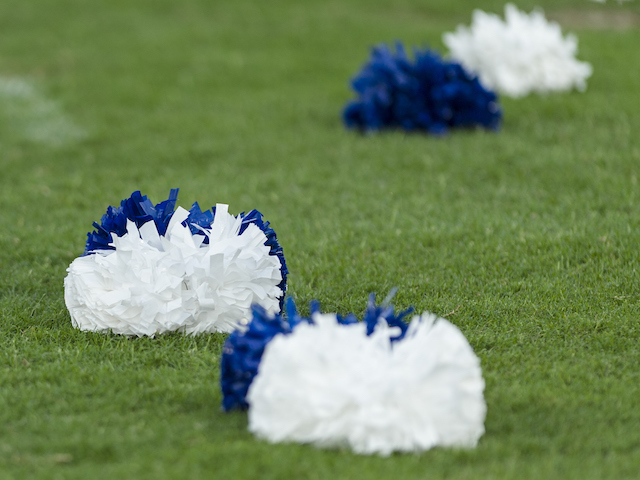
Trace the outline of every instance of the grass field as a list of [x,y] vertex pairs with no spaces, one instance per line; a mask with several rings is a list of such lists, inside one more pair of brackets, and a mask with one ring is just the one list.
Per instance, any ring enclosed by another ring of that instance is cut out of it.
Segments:
[[[4,0],[0,12],[0,479],[233,479],[483,479],[631,479],[640,478],[640,208],[640,2],[540,1],[548,14],[579,35],[580,57],[595,67],[587,92],[502,101],[505,122],[500,133],[459,131],[441,139],[395,132],[366,137],[344,130],[338,114],[350,94],[347,81],[367,58],[370,45],[396,39],[441,49],[440,34],[470,20],[473,7],[501,12],[503,2],[391,0],[230,2],[147,0],[136,1]],[[395,455],[386,459],[296,445],[272,445],[253,439],[244,413],[222,414],[218,369],[223,335],[131,339],[73,330],[64,304],[62,284],[68,264],[83,251],[86,233],[107,208],[139,189],[158,203],[174,187],[181,187],[180,205],[229,203],[231,213],[259,208],[277,231],[291,271],[289,292],[303,308],[316,297],[326,311],[363,313],[369,291],[385,295],[394,285],[400,289],[394,304],[445,315],[463,331],[483,363],[488,409],[486,433],[474,451],[436,449],[420,455]],[[525,0],[517,4],[528,11],[537,3]]]

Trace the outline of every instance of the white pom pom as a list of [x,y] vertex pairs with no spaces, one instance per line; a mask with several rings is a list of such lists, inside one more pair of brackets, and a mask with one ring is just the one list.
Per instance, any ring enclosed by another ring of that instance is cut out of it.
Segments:
[[239,235],[241,219],[227,213],[227,206],[218,204],[211,229],[203,229],[210,242],[204,245],[204,236],[191,234],[189,228],[180,224],[189,216],[186,210],[178,208],[172,218],[165,236],[160,236],[153,221],[147,222],[138,229],[133,222],[128,221],[126,234],[121,237],[113,236],[114,250],[99,250],[92,254],[75,259],[70,265],[64,282],[66,303],[74,326],[83,330],[107,332],[111,331],[118,334],[141,336],[177,331],[193,334],[218,331],[227,332],[237,328],[243,320],[250,317],[250,305],[258,303],[271,313],[279,312],[279,297],[284,294],[278,286],[282,279],[280,259],[270,253],[265,233],[252,223]]
[[474,10],[471,28],[460,25],[454,33],[444,33],[443,41],[450,51],[452,58],[458,61],[467,69],[477,74],[482,84],[486,87],[512,97],[521,97],[533,92],[543,93],[554,91],[564,91],[576,88],[582,91],[586,90],[586,80],[592,73],[591,64],[576,60],[577,46],[577,38],[571,34],[563,38],[560,26],[554,22],[548,22],[541,11],[534,11],[529,15],[520,11],[513,4],[506,4],[505,9],[505,22],[499,16],[478,10]]
[[427,450],[435,446],[474,447],[483,433],[486,408],[483,396],[484,385],[479,360],[460,331],[447,321],[428,314],[414,317],[404,339],[391,345],[390,337],[398,334],[393,329],[379,324],[372,336],[366,337],[366,324],[338,325],[335,315],[314,315],[314,324],[299,324],[290,335],[278,335],[267,346],[256,377],[251,385],[247,398],[249,405],[249,430],[271,442],[290,441],[315,444],[322,447],[348,446],[358,453],[388,455],[394,451],[413,452]]

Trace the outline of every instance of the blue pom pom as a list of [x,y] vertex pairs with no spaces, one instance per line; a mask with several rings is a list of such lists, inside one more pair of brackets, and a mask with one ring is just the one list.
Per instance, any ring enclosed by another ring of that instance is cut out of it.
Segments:
[[352,86],[360,98],[347,104],[342,114],[345,126],[363,131],[374,131],[384,128],[399,128],[409,131],[418,130],[436,134],[445,134],[451,128],[480,126],[494,130],[499,127],[502,113],[495,93],[485,89],[473,75],[465,71],[461,65],[452,61],[445,61],[435,51],[414,49],[414,62],[409,58],[402,44],[397,42],[395,55],[387,45],[373,47],[371,59],[352,80]]
[[[245,332],[235,331],[231,333],[224,344],[221,362],[221,388],[223,395],[223,410],[228,411],[235,409],[246,410],[248,406],[246,398],[250,385],[257,374],[262,356],[267,345],[276,335],[281,334],[287,335],[294,331],[295,327],[302,323],[314,323],[311,318],[301,317],[298,313],[293,299],[288,297],[285,308],[287,315],[286,319],[281,315],[270,316],[259,304],[252,307],[253,318]],[[404,317],[413,311],[412,307],[396,315],[393,308],[388,303],[395,293],[395,289],[379,307],[375,303],[375,294],[370,295],[364,318],[367,327],[367,335],[371,335],[380,319],[384,319],[389,326],[400,328],[401,333],[397,336],[390,338],[392,342],[403,339],[409,325],[403,321]],[[345,325],[358,323],[356,315],[350,314],[344,318],[337,314],[338,323]],[[310,310],[312,315],[321,311],[318,301],[312,301]]]

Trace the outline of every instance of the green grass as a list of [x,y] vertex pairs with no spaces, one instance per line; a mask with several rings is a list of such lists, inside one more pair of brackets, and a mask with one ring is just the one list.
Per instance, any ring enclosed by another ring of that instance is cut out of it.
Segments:
[[[0,5],[0,77],[32,84],[39,99],[54,104],[44,117],[16,98],[0,97],[0,479],[107,479],[252,478],[633,479],[640,470],[640,254],[638,249],[640,152],[640,35],[638,2],[598,4],[585,1],[539,2],[550,16],[571,20],[580,41],[580,57],[595,67],[587,92],[501,101],[506,115],[501,133],[458,132],[442,138],[392,133],[364,137],[343,130],[338,112],[351,94],[346,83],[367,57],[370,44],[397,39],[441,48],[440,35],[469,20],[473,6],[500,12],[503,2],[337,1],[224,2],[8,0]],[[488,408],[486,433],[474,451],[437,449],[418,455],[395,455],[386,459],[296,445],[271,445],[254,439],[246,430],[246,414],[220,412],[219,357],[224,335],[133,339],[74,331],[64,305],[62,283],[67,265],[83,251],[85,234],[108,207],[138,189],[160,202],[172,187],[181,187],[180,205],[229,203],[231,212],[259,208],[277,231],[291,271],[290,292],[301,306],[318,297],[326,311],[362,313],[368,293],[400,288],[394,304],[444,314],[462,330],[482,360]],[[635,29],[615,26],[620,14],[637,22]],[[585,11],[598,13],[599,24],[583,23]],[[50,129],[50,135],[33,136],[31,128]],[[72,125],[76,134],[66,136],[60,125]],[[537,2],[517,2],[528,10]]]

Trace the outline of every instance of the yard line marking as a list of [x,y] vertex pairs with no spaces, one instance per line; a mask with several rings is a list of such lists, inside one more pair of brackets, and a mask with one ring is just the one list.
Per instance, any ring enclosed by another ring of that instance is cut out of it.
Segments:
[[60,146],[77,141],[86,136],[86,131],[74,124],[62,110],[58,102],[48,99],[29,81],[19,77],[0,77],[0,113],[5,119],[11,130],[15,131],[24,138],[35,142],[53,146]]

